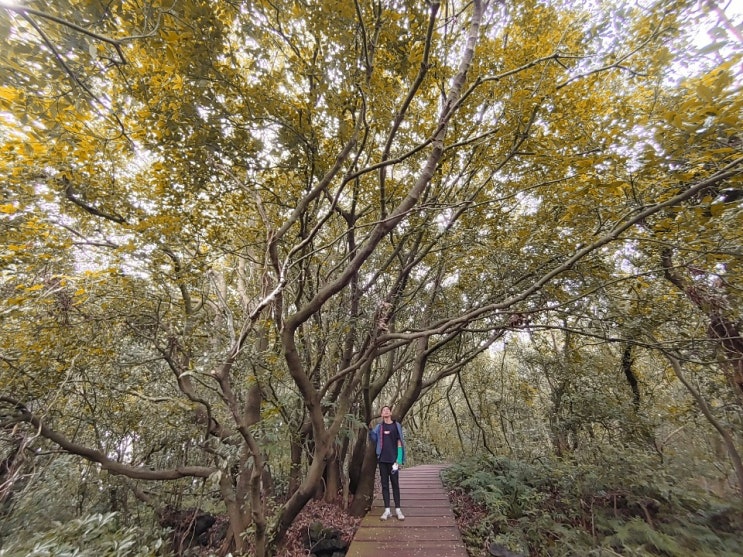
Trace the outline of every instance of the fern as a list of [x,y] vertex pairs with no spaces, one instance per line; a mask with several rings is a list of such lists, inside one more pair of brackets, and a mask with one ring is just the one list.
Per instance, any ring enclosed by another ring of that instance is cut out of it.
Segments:
[[0,557],[149,557],[153,555],[169,555],[160,537],[143,535],[137,528],[123,528],[118,524],[116,512],[105,514],[95,514],[63,523],[56,523],[54,528],[38,533],[29,539],[13,541],[0,550]]
[[530,463],[509,460],[503,457],[481,457],[453,466],[445,473],[445,481],[451,486],[462,490],[487,511],[487,518],[463,536],[471,548],[482,547],[484,542],[507,539],[504,546],[527,548],[531,557],[583,557],[589,555],[616,555],[645,557],[729,557],[743,555],[743,542],[738,534],[743,528],[743,510],[739,503],[729,504],[711,499],[708,495],[683,489],[671,475],[657,471],[651,455],[608,450],[598,461],[559,460]]

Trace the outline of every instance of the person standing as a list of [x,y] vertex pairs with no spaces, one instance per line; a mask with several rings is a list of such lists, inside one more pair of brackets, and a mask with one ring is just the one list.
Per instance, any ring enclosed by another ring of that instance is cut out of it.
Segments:
[[377,457],[381,483],[382,493],[385,508],[384,513],[380,516],[380,520],[386,520],[391,516],[389,486],[391,481],[394,502],[396,509],[396,515],[399,520],[405,519],[401,509],[399,482],[399,468],[405,463],[405,448],[403,432],[401,424],[392,418],[392,412],[390,406],[383,406],[381,412],[381,421],[375,426],[370,422],[369,437],[374,444]]

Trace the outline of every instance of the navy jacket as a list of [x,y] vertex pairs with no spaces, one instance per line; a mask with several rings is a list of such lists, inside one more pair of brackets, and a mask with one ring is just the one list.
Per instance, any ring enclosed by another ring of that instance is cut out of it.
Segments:
[[[380,457],[382,446],[382,435],[380,435],[382,425],[381,422],[379,424],[369,431],[369,438],[375,445],[375,451],[378,459]],[[397,428],[403,451],[402,452],[402,464],[405,464],[405,443],[402,428],[400,423],[396,421],[393,421]]]

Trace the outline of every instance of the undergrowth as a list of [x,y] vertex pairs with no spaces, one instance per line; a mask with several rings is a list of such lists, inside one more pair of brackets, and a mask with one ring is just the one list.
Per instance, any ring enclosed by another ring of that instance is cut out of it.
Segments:
[[445,472],[444,479],[453,495],[455,510],[464,513],[460,528],[471,557],[487,556],[489,544],[497,544],[513,552],[534,557],[569,557],[611,556],[654,557],[740,557],[743,553],[743,506],[739,500],[726,502],[678,486],[678,482],[635,453],[631,458],[589,463],[564,460],[542,460],[529,463],[498,457],[484,456],[454,465]]

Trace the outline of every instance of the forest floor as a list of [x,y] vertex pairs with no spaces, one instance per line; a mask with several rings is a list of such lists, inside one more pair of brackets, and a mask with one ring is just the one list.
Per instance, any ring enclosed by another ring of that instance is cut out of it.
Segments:
[[[308,553],[306,542],[312,523],[320,522],[325,529],[333,529],[338,531],[341,539],[350,544],[363,518],[351,516],[343,507],[341,503],[318,500],[310,500],[297,517],[286,534],[280,548],[276,553],[276,557],[307,557]],[[455,515],[460,531],[483,517],[485,510],[478,505],[467,495],[458,491],[449,491],[449,497],[457,511]],[[209,544],[198,549],[194,553],[193,548],[190,554],[205,557],[213,555],[223,538],[216,545]],[[382,494],[378,476],[375,480],[375,498]],[[220,517],[220,521],[224,521],[227,517]]]
[[277,557],[307,557],[308,551],[304,542],[310,525],[317,521],[321,522],[324,528],[331,528],[339,531],[343,540],[350,543],[363,518],[350,516],[342,507],[335,503],[330,503],[319,500],[311,500],[299,514],[286,534],[281,550],[277,553]]
[[[333,528],[339,530],[343,540],[350,543],[360,525],[362,518],[350,516],[340,505],[316,500],[312,500],[307,504],[288,531],[281,549],[276,557],[307,557],[307,550],[303,541],[309,526],[314,522],[318,521],[322,523],[325,528]],[[467,495],[454,491],[449,491],[450,500],[457,510],[455,514],[457,524],[461,532],[468,525],[476,522],[487,512]],[[380,494],[379,478],[376,477],[375,496]]]
[[[547,555],[556,544],[571,547],[575,554],[596,554],[596,550],[616,554],[715,557],[743,555],[741,503],[733,492],[723,499],[653,476],[651,470],[647,479],[635,471],[630,477],[622,467],[587,467],[576,472],[573,463],[528,463],[499,457],[473,460],[470,464],[453,467],[445,482],[457,525],[470,557],[534,555]],[[312,500],[300,513],[288,533],[278,557],[306,557],[308,552],[304,543],[310,523],[321,522],[324,528],[336,528],[344,541],[351,542],[362,520],[349,515],[341,505]],[[375,496],[380,496],[379,479],[376,477]]]

